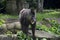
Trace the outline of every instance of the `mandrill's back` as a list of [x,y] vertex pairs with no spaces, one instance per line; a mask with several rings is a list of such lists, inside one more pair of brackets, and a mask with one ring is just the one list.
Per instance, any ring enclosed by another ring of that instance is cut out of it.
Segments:
[[19,14],[19,18],[25,18],[30,20],[32,16],[31,9],[22,9]]
[[31,9],[22,9],[19,14],[20,23],[25,25],[29,25],[32,15],[31,14]]
[[22,9],[19,14],[19,16],[20,22],[25,24],[26,23],[31,23],[36,21],[35,17],[35,13],[33,9]]

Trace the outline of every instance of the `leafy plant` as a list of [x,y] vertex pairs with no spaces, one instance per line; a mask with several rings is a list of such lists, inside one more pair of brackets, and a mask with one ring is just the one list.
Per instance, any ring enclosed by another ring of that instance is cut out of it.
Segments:
[[12,32],[10,31],[8,31],[6,32],[7,36],[12,36]]
[[41,39],[44,40],[48,40],[45,38]]
[[49,31],[48,27],[45,26],[47,25],[38,25],[37,24],[36,29],[45,31]]
[[0,19],[2,19],[13,18],[17,19],[18,17],[18,15],[14,15],[4,14],[0,14]]
[[21,31],[19,31],[18,33],[17,31],[17,36],[19,40],[23,40],[28,39],[26,40],[31,40],[31,38],[32,37],[28,36]]
[[60,35],[60,24],[58,24],[56,20],[51,20],[50,22],[52,26],[50,29],[51,32],[52,30],[52,32]]
[[56,34],[60,35],[60,24],[58,24],[56,20],[51,20],[49,21],[51,25],[51,27],[50,28],[45,25],[38,25],[35,27],[39,30],[42,30],[47,32]]
[[21,30],[20,32],[17,32],[17,35],[20,40],[21,38],[21,40],[26,38],[26,34],[25,36],[24,34]]
[[6,22],[2,19],[0,19],[0,26],[4,23]]

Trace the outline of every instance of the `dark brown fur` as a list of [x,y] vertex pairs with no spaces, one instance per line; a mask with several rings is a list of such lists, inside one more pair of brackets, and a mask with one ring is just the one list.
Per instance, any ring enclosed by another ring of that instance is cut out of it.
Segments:
[[[28,35],[29,32],[28,32],[29,25],[31,25],[31,29],[32,29],[32,35],[35,36],[35,26],[36,26],[36,18],[35,18],[35,13],[34,10],[31,9],[23,9],[20,11],[19,18],[20,19],[21,29],[22,29],[23,33],[27,34]],[[33,22],[34,22],[34,23]],[[32,23],[33,23],[33,24]]]

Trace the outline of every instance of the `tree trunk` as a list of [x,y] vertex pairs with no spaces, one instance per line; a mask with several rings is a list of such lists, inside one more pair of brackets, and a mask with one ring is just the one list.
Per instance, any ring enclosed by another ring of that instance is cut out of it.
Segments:
[[18,14],[19,10],[19,0],[16,0],[16,4],[17,10],[16,8]]
[[23,5],[23,8],[29,8],[29,3],[28,3],[25,1]]
[[10,14],[14,14],[13,15],[17,14],[16,5],[16,1],[14,0],[7,0],[6,5],[6,12]]
[[44,0],[38,0],[37,4],[38,4],[37,12],[38,11],[39,12],[43,12],[43,4]]
[[21,9],[22,9],[24,4],[24,0],[16,0],[17,12],[18,13],[19,13]]

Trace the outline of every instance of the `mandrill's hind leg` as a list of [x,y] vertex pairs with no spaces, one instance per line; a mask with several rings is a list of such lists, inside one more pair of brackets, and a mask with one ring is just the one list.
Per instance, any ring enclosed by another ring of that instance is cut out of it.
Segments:
[[28,34],[28,27],[29,25],[24,24],[26,25],[21,24],[21,26],[22,32],[26,34],[27,36]]
[[22,32],[25,34],[26,34],[26,38],[23,40],[26,40],[28,37],[28,26],[30,25],[21,25]]

